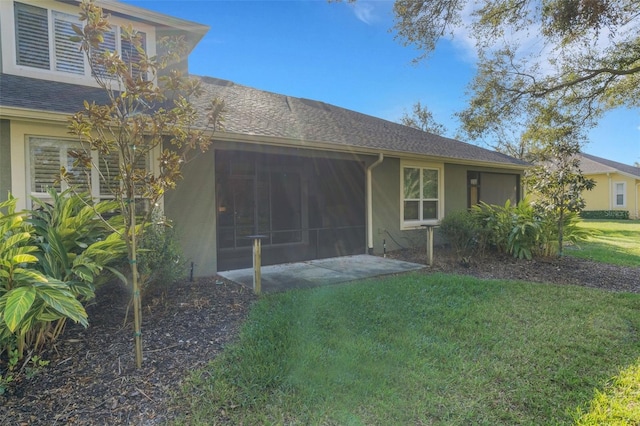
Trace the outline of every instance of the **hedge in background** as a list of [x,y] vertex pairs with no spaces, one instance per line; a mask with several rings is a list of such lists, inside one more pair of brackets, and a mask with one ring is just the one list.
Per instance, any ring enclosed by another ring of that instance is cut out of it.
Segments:
[[585,219],[629,219],[629,211],[623,210],[595,210],[591,211],[582,211],[580,214],[581,217]]

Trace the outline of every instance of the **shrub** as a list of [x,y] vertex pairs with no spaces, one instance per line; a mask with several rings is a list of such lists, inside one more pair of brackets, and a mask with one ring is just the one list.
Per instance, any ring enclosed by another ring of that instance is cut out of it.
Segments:
[[535,215],[534,209],[528,201],[523,200],[516,205],[512,210],[512,228],[507,240],[507,252],[520,259],[525,258],[531,260],[539,250],[540,245],[545,243],[541,238],[543,234],[541,232],[542,225],[539,217]]
[[510,201],[511,200],[507,200],[504,206],[492,205],[483,202],[472,207],[471,211],[483,237],[483,239],[487,246],[496,249],[497,251],[505,253],[509,251],[509,237],[513,229],[515,223],[514,218],[515,213]]
[[455,251],[458,256],[463,259],[474,254],[480,249],[479,242],[479,237],[480,229],[472,213],[467,210],[462,210],[449,213],[440,221],[440,232]]
[[[504,206],[490,205],[483,203],[473,207],[471,211],[480,230],[477,235],[479,239],[485,238],[488,246],[496,249],[500,252],[508,253],[518,258],[531,259],[538,256],[549,256],[557,254],[558,244],[558,211],[538,209],[525,198],[516,205],[512,205],[510,201],[506,202]],[[567,242],[576,243],[587,238],[592,232],[578,226],[579,218],[577,213],[565,212],[563,219],[563,239]]]
[[34,200],[40,207],[28,216],[29,212],[15,213],[16,200],[12,197],[0,205],[0,300],[0,353],[15,347],[21,359],[26,348],[38,349],[47,341],[54,340],[62,331],[66,320],[70,319],[83,325],[88,325],[88,318],[81,301],[91,299],[94,294],[93,282],[107,264],[120,258],[125,247],[123,240],[96,217],[95,210],[111,208],[106,204],[91,205],[91,199],[74,196],[69,193],[57,194],[51,190],[52,204]]
[[182,249],[177,238],[176,231],[166,219],[158,211],[154,211],[151,223],[145,228],[142,243],[139,248],[138,261],[139,269],[141,276],[141,281],[146,289],[152,286],[168,286],[183,278],[186,272],[186,266],[183,254]]
[[623,210],[594,210],[590,211],[582,211],[580,214],[581,217],[585,219],[622,219],[624,220],[629,219],[629,211]]

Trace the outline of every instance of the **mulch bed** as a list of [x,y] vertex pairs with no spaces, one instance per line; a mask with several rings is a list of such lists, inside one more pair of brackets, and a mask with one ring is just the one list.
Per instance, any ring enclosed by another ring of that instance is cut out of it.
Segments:
[[[99,424],[118,425],[144,425],[163,424],[180,415],[179,408],[170,403],[173,394],[177,392],[183,379],[192,371],[202,367],[236,338],[239,328],[256,297],[251,290],[218,277],[187,281],[146,295],[143,301],[143,338],[145,353],[143,369],[134,369],[133,339],[130,325],[123,325],[129,296],[125,289],[117,283],[108,284],[99,290],[95,303],[88,306],[90,328],[70,325],[54,347],[42,355],[51,363],[32,378],[20,377],[0,399],[0,425],[52,425],[56,424],[87,425]],[[477,259],[464,264],[446,250],[438,249],[434,266],[421,272],[427,274],[438,272],[467,274],[482,278],[510,279],[581,285],[613,291],[640,292],[640,268],[629,268],[606,265],[569,257],[528,261],[499,256]],[[402,251],[389,254],[393,258],[424,263],[424,252]]]

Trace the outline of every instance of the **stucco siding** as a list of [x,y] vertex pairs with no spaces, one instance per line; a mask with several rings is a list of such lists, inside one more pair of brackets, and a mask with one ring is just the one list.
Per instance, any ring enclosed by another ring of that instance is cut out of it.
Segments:
[[[596,181],[595,187],[590,191],[584,191],[583,194],[586,204],[585,211],[601,210],[614,210],[629,211],[630,217],[634,218],[638,218],[639,214],[638,209],[639,195],[638,180],[620,173],[610,173],[609,175],[603,174],[586,176]],[[616,204],[616,195],[615,188],[618,183],[624,184],[624,204],[621,206]]]
[[11,192],[11,172],[12,168],[11,161],[11,147],[10,124],[9,120],[0,120],[0,202],[7,200],[9,192]]
[[374,169],[372,175],[373,183],[372,187],[373,197],[373,232],[374,254],[383,254],[385,247],[389,251],[420,246],[426,242],[426,232],[423,228],[409,229],[402,229],[401,225],[400,196],[401,186],[400,177],[401,160],[397,158],[385,157],[384,162]]
[[445,164],[445,215],[451,212],[462,210],[468,208],[467,187],[467,175],[468,167],[459,165]]
[[595,186],[592,190],[583,192],[583,196],[586,203],[585,210],[611,210],[610,187],[609,178],[605,175],[591,175],[593,176],[587,176],[595,181]]
[[216,254],[217,250],[216,231],[216,221],[214,151],[210,150],[206,153],[197,157],[183,168],[183,179],[178,182],[176,189],[168,192],[164,198],[165,215],[172,220],[183,247],[185,258],[189,264],[193,262],[195,276],[211,276],[217,272]]
[[401,243],[402,238],[402,234],[400,230],[400,200],[399,196],[400,180],[400,161],[396,158],[384,158],[383,162],[375,168],[372,172],[373,236],[374,253],[379,254],[383,252],[383,245],[386,240],[388,250],[393,250],[401,248],[392,238]]

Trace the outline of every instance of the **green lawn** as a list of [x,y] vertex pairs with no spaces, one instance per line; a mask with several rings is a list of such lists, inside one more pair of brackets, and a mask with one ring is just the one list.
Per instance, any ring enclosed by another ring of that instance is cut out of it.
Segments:
[[[193,374],[176,402],[190,413],[182,422],[186,424],[317,424],[356,425],[419,424],[531,424],[573,424],[581,412],[596,415],[605,409],[607,396],[626,408],[617,411],[631,424],[640,423],[640,405],[632,392],[631,404],[616,396],[621,390],[628,396],[626,376],[636,377],[640,358],[640,295],[605,292],[587,288],[485,280],[451,275],[415,273],[362,282],[265,296],[254,306],[238,340],[204,370]],[[583,424],[603,424],[584,415]]]
[[579,226],[593,231],[594,235],[584,242],[582,242],[576,247],[571,247],[566,250],[567,255],[583,258],[624,266],[640,266],[640,221],[622,220],[583,220]]

